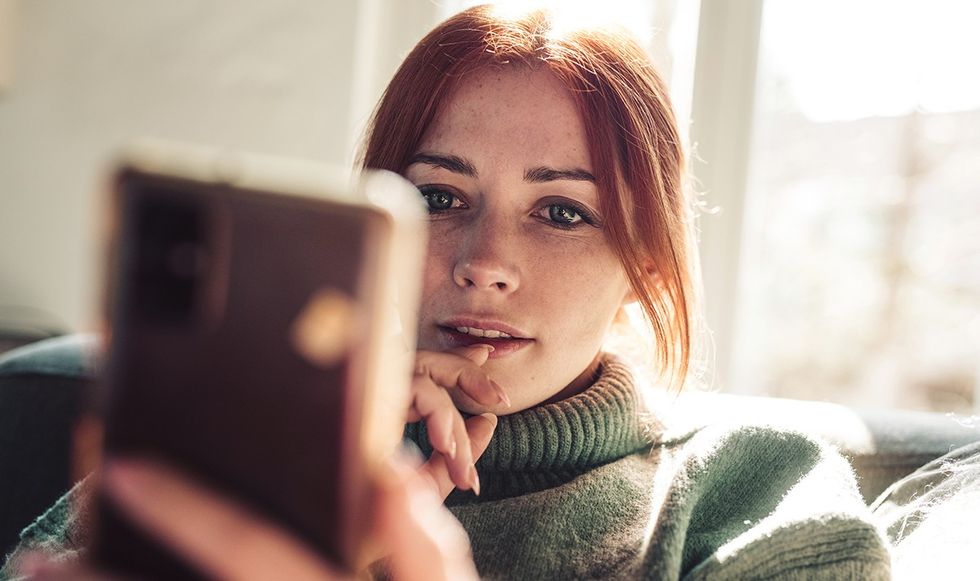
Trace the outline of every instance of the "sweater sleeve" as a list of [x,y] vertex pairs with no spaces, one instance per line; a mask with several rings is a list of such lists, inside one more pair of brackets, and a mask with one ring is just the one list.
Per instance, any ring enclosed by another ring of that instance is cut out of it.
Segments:
[[766,427],[705,428],[688,440],[676,456],[677,468],[667,487],[653,544],[671,548],[661,555],[674,562],[666,565],[686,579],[889,579],[890,557],[885,537],[873,523],[869,509],[863,504],[850,465],[832,448],[803,434]]
[[7,556],[6,562],[0,572],[0,581],[19,579],[18,567],[20,559],[29,554],[40,553],[53,560],[60,561],[71,561],[81,557],[89,540],[88,535],[89,508],[92,485],[92,478],[86,478],[77,484],[59,499],[20,534],[20,541],[11,554]]

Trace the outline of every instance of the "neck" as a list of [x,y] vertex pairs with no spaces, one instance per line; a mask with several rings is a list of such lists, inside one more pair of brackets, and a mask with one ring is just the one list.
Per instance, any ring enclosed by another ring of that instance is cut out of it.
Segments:
[[552,404],[582,393],[596,382],[600,375],[602,359],[602,355],[600,352],[584,371],[575,378],[571,383],[536,407]]

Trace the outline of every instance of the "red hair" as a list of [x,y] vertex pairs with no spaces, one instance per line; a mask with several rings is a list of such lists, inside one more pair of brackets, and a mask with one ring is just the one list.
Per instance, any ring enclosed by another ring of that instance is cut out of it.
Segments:
[[584,122],[606,235],[622,263],[631,287],[655,336],[657,369],[674,387],[685,383],[693,352],[697,290],[693,268],[694,252],[690,211],[684,185],[684,153],[666,87],[642,48],[627,34],[603,30],[574,30],[557,35],[548,14],[539,10],[514,19],[499,16],[487,5],[470,8],[441,23],[417,44],[394,75],[371,120],[361,162],[362,166],[404,173],[429,127],[467,73],[493,67],[545,67],[569,89]]

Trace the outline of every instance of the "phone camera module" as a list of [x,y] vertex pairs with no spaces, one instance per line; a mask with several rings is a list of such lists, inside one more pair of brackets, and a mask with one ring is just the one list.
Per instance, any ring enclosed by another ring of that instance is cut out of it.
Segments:
[[137,242],[131,265],[136,312],[143,318],[158,325],[179,326],[193,321],[198,292],[207,274],[209,266],[208,253],[204,238],[204,209],[187,197],[164,190],[153,190],[140,197],[135,208]]

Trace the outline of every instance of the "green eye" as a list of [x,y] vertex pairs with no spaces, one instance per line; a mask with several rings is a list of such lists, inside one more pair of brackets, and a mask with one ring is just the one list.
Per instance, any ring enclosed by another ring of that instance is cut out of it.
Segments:
[[602,227],[601,222],[598,218],[583,206],[565,199],[555,200],[544,200],[535,213],[536,218],[551,227],[568,230],[574,230],[586,225],[598,228]]
[[568,206],[553,204],[548,207],[549,216],[550,220],[556,223],[564,225],[573,225],[583,220],[583,218],[576,209]]
[[444,190],[435,188],[420,188],[420,192],[428,207],[430,213],[436,213],[463,206],[458,197]]

